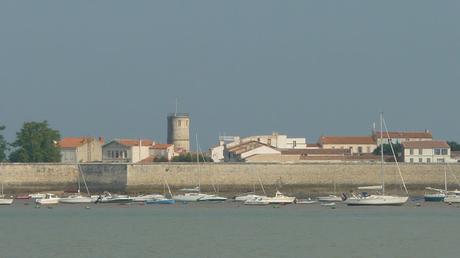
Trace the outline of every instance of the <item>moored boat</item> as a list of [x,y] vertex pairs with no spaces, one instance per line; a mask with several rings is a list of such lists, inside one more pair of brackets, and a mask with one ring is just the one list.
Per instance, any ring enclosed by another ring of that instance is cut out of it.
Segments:
[[76,195],[71,195],[67,197],[60,198],[59,201],[60,203],[69,204],[74,204],[87,203],[91,203],[95,201],[95,200],[90,197],[86,197],[79,194],[74,194]]
[[269,205],[270,203],[269,198],[267,198],[259,197],[259,198],[247,200],[243,202],[245,203],[242,204],[247,205],[260,206]]
[[336,195],[330,195],[326,196],[318,197],[318,201],[321,202],[342,202],[342,197],[340,197]]
[[160,199],[155,199],[147,200],[143,203],[147,204],[175,204],[176,201],[174,199],[162,198],[158,198]]
[[3,192],[3,182],[1,185],[0,205],[11,205],[13,203],[14,199],[12,198],[5,198],[5,196]]
[[95,202],[96,203],[111,203],[124,204],[133,202],[133,199],[130,197],[126,195],[112,195],[108,192],[104,192],[104,194],[99,196]]
[[160,194],[146,194],[144,195],[139,195],[135,197],[133,197],[133,202],[144,202],[146,201],[158,199],[165,198],[165,196]]
[[45,205],[46,204],[58,204],[60,199],[59,197],[58,197],[54,194],[47,193],[44,198],[36,199],[35,202],[37,204]]
[[283,194],[279,191],[277,189],[277,191],[274,197],[270,197],[268,198],[269,204],[291,204],[295,202],[296,198],[297,197],[293,197],[287,196]]

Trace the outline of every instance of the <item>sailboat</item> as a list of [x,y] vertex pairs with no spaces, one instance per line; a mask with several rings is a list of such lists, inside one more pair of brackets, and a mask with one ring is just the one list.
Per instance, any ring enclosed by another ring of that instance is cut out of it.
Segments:
[[445,198],[447,193],[447,169],[445,164],[444,169],[444,190],[430,187],[426,187],[425,189],[433,192],[429,193],[425,193],[424,196],[424,200],[427,202],[440,202],[444,201]]
[[[402,196],[386,195],[385,192],[384,169],[383,168],[384,163],[383,154],[383,125],[385,125],[385,129],[389,139],[390,138],[388,132],[385,121],[383,117],[383,112],[380,115],[380,135],[381,143],[380,147],[381,155],[381,176],[382,184],[377,186],[363,187],[357,189],[364,190],[376,190],[380,192],[379,194],[369,194],[366,192],[348,197],[344,194],[344,203],[351,206],[379,206],[394,205],[398,206],[406,203],[409,197],[407,196]],[[406,194],[408,195],[408,193],[404,180],[402,176],[396,156],[391,141],[389,142],[393,155],[393,157],[397,166],[400,177]]]
[[[65,204],[73,204],[90,203],[95,201],[95,199],[91,198],[88,187],[87,186],[86,181],[83,174],[79,163],[78,165],[78,172],[79,170],[78,179],[78,189],[77,194],[75,194],[65,197],[59,199],[59,202]],[[82,196],[81,193],[80,174],[82,178],[87,192],[88,196]]]
[[342,202],[342,198],[336,194],[336,183],[335,174],[334,172],[333,182],[334,192],[335,193],[327,196],[321,196],[317,198],[319,202]]
[[3,190],[3,182],[1,185],[0,205],[11,205],[13,202],[14,201],[13,198],[5,198],[5,196]]
[[[241,202],[249,202],[255,200],[269,199],[268,198],[266,195],[266,192],[261,179],[258,173],[257,172],[257,176],[260,187],[263,193],[263,195],[257,195],[256,192],[255,185],[254,183],[253,192],[240,195],[235,197],[234,200],[234,201]],[[257,203],[255,204],[261,204],[259,203],[255,202]]]
[[[174,204],[176,201],[174,199],[165,197],[167,196],[165,194],[161,196],[156,198],[144,201],[144,204]],[[167,187],[169,194],[170,197],[172,197],[172,194],[169,185],[166,180],[167,179],[163,179],[164,183],[164,186]],[[164,191],[165,193],[165,190]]]
[[[460,190],[457,189],[453,191],[447,191],[446,193],[446,197],[444,198],[444,202],[447,203],[451,204],[452,203],[460,203]],[[460,184],[460,183],[456,176],[455,175],[451,170],[449,170],[459,186]],[[446,188],[447,190],[447,187]]]

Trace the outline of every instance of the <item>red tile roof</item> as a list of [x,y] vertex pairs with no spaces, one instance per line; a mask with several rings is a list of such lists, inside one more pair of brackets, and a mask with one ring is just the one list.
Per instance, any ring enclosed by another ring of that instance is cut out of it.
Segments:
[[[394,131],[392,132],[383,132],[383,138],[401,138],[399,139],[410,138],[425,138],[432,139],[432,133],[428,131],[409,131],[405,132],[401,131],[401,132]],[[380,136],[380,131],[376,131],[374,134],[374,137],[379,138]]]
[[[58,146],[61,148],[76,148],[83,145],[84,144],[93,140],[96,140],[96,138],[90,137],[65,137],[58,142]],[[102,145],[104,142],[103,138],[99,136],[98,140]]]
[[319,141],[320,141],[320,144],[376,144],[376,143],[373,137],[369,136],[322,136]]
[[140,139],[142,140],[136,139],[117,139],[113,141],[115,141],[123,145],[128,146],[139,146],[139,142],[141,142],[142,146],[152,146],[154,145],[154,141],[147,139]]
[[281,152],[284,155],[322,155],[326,156],[331,155],[351,155],[351,151],[348,149],[282,149]]
[[152,149],[166,149],[174,145],[170,144],[156,144],[151,147],[149,148]]
[[419,148],[423,149],[434,148],[450,148],[446,141],[437,140],[435,141],[415,141],[403,142],[402,144],[404,148]]

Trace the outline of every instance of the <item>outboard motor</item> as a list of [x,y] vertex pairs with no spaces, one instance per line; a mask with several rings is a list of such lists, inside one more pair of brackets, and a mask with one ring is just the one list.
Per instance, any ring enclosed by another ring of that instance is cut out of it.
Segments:
[[348,198],[346,193],[342,193],[341,195],[342,201],[348,200],[346,199]]

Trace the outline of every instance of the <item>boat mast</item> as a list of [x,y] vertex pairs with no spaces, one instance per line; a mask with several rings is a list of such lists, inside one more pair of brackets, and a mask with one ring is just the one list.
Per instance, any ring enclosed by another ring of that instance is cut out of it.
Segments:
[[198,174],[198,187],[199,193],[201,193],[201,189],[200,174],[200,169],[199,156],[198,151],[199,147],[198,140],[198,136],[196,133],[195,137],[196,135],[196,149],[197,147],[196,154],[197,158]]
[[79,174],[81,174],[82,179],[84,183],[88,196],[89,197],[91,196],[86,182],[83,172],[81,169],[81,167],[79,163],[78,166]]
[[382,195],[386,194],[385,193],[385,184],[383,166],[384,161],[383,146],[383,112],[381,112],[380,115],[380,142],[381,162],[381,171],[382,189]]
[[447,166],[445,162],[444,167],[444,178],[445,190],[447,193]]

